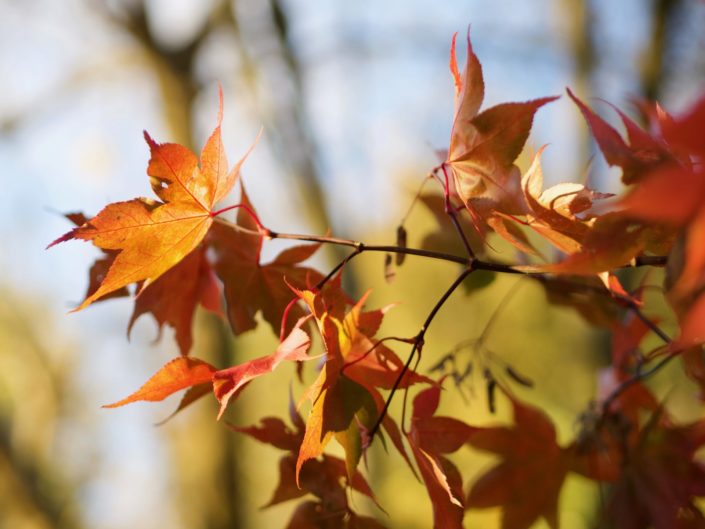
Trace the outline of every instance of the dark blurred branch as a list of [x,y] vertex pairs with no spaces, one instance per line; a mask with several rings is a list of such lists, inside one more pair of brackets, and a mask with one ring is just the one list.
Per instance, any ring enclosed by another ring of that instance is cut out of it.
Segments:
[[[57,489],[46,486],[47,476],[47,469],[39,467],[25,458],[20,457],[13,447],[10,437],[9,425],[0,421],[0,469],[4,468],[10,471],[10,478],[20,487],[18,491],[31,506],[38,513],[44,518],[50,527],[65,529],[80,529],[82,526],[71,511],[70,502],[50,492]],[[66,496],[66,489],[62,487],[62,494]]]
[[682,0],[654,0],[651,15],[651,29],[643,53],[640,74],[640,80],[642,95],[649,100],[659,100],[662,95],[664,80],[668,75],[669,64],[666,57],[671,48],[676,16],[682,4]]
[[[583,98],[589,97],[592,92],[593,75],[597,61],[595,47],[593,25],[594,21],[591,5],[591,0],[568,0],[563,7],[569,24],[569,32],[568,39],[574,65],[574,89]],[[575,167],[588,167],[589,163],[592,141],[586,126],[582,126],[578,129],[580,133],[580,149],[582,162]],[[578,173],[573,181],[581,181],[584,175]]]

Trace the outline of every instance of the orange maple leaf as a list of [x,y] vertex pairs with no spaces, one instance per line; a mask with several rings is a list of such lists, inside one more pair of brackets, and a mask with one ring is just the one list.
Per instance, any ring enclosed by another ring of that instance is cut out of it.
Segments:
[[705,466],[694,456],[705,442],[705,422],[701,421],[681,426],[673,426],[666,420],[662,419],[658,410],[642,431],[621,471],[620,478],[613,487],[607,511],[617,527],[634,528],[652,527],[656,529],[687,528],[705,528],[705,517],[695,504],[696,498],[705,495]]
[[216,368],[204,361],[198,359],[185,357],[179,357],[170,361],[161,368],[139,389],[127,397],[114,403],[102,406],[106,408],[119,407],[136,401],[148,401],[155,402],[160,401],[180,390],[204,384],[210,385],[212,374],[216,372]]
[[48,246],[71,239],[91,240],[94,245],[105,250],[117,252],[114,260],[99,287],[84,300],[76,310],[81,310],[98,299],[129,284],[144,280],[143,289],[179,262],[200,244],[213,222],[214,205],[229,192],[238,176],[240,168],[252,148],[229,170],[221,139],[222,95],[221,90],[218,124],[203,148],[200,159],[184,146],[169,143],[157,144],[145,131],[145,138],[150,148],[151,156],[147,170],[154,193],[161,201],[140,198],[108,205],[97,216],[59,238]]

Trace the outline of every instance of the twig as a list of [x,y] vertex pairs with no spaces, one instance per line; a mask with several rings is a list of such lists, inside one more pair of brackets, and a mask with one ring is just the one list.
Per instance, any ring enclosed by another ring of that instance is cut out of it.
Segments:
[[376,422],[369,432],[369,442],[371,443],[385,418],[392,400],[403,378],[408,371],[411,364],[417,352],[420,354],[423,347],[425,335],[430,325],[439,311],[453,293],[463,281],[474,269],[471,263],[468,267],[464,269],[436,303],[426,318],[419,332],[414,341],[410,354],[402,369],[398,375],[391,389],[384,406]]
[[603,401],[602,405],[603,415],[607,412],[614,401],[629,388],[636,383],[648,378],[657,372],[679,355],[676,353],[672,353],[661,360],[649,369],[645,371],[640,371],[636,373],[631,377],[625,380],[615,388],[607,398]]
[[457,211],[452,205],[450,201],[449,178],[447,173],[446,164],[442,164],[441,168],[443,172],[445,184],[444,189],[445,212],[450,218],[465,248],[468,255],[471,259],[475,259],[475,254],[471,247],[467,238],[457,217]]

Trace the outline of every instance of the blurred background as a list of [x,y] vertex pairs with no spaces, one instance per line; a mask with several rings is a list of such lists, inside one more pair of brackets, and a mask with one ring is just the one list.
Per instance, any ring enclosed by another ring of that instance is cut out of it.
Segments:
[[[97,253],[86,244],[68,243],[45,253],[44,246],[71,227],[61,213],[81,210],[92,216],[106,203],[150,194],[145,173],[149,153],[141,133],[144,128],[159,142],[174,141],[199,149],[216,122],[218,81],[225,94],[224,142],[231,161],[241,157],[262,126],[265,134],[243,169],[244,182],[265,224],[275,230],[336,235],[388,245],[420,182],[437,162],[433,149],[447,146],[453,110],[453,83],[447,67],[451,35],[472,26],[473,44],[485,70],[486,106],[562,93],[570,85],[582,98],[599,97],[624,107],[633,96],[659,99],[669,111],[681,111],[702,91],[705,68],[705,3],[694,0],[445,0],[331,2],[323,0],[0,0],[0,397],[0,529],[48,528],[107,529],[285,527],[292,505],[259,510],[274,489],[277,451],[240,438],[215,421],[216,402],[206,398],[162,427],[153,426],[172,412],[176,401],[101,411],[100,406],[129,394],[178,351],[168,329],[155,345],[156,327],[148,316],[138,321],[129,343],[124,333],[132,308],[128,299],[111,300],[76,314],[66,314],[84,297],[88,269]],[[552,415],[565,442],[574,436],[576,417],[594,394],[596,372],[609,358],[609,338],[589,328],[574,312],[550,308],[540,288],[526,283],[501,311],[486,345],[538,384],[522,394]],[[451,265],[408,260],[391,285],[384,282],[383,255],[363,255],[348,272],[349,287],[358,293],[372,286],[371,308],[400,301],[385,323],[389,334],[414,335],[433,301],[456,276]],[[544,157],[546,178],[552,183],[590,178],[593,186],[608,191],[619,190],[618,177],[595,152],[577,109],[565,97],[538,112],[529,147],[551,143]],[[368,475],[390,517],[358,498],[353,505],[393,527],[429,527],[431,515],[424,491],[397,457],[372,452]],[[430,331],[421,368],[426,370],[459,341],[479,336],[502,297],[518,283],[502,277],[483,290],[454,297]],[[275,342],[266,326],[233,342],[221,321],[199,313],[193,354],[222,366],[271,352]],[[277,373],[252,385],[229,411],[228,421],[245,426],[268,414],[284,415],[293,370],[284,365]],[[566,528],[594,527],[600,494],[573,477],[562,498],[561,520]],[[491,421],[481,386],[446,392],[446,412],[476,422]],[[407,224],[413,246],[435,227],[432,216],[418,207]],[[673,401],[691,399],[694,389],[662,376],[662,390]],[[466,515],[466,527],[492,527],[499,513],[490,511]],[[488,460],[462,453],[466,480],[486,468]],[[333,266],[337,253],[326,249],[314,263],[323,269]],[[281,246],[267,245],[265,256],[275,255]],[[698,412],[683,405],[683,417]],[[596,103],[611,121],[609,107]]]

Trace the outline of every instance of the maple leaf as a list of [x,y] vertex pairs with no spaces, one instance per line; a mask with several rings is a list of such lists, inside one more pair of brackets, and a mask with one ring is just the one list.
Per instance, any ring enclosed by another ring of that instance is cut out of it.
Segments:
[[[307,460],[319,456],[329,441],[334,437],[345,450],[349,476],[354,470],[369,440],[366,435],[385,406],[385,401],[377,388],[391,389],[403,368],[403,363],[394,352],[373,338],[380,326],[386,309],[367,311],[362,310],[369,291],[358,300],[348,312],[344,312],[345,306],[351,303],[342,291],[339,279],[327,284],[322,292],[297,291],[316,318],[326,351],[326,362],[318,378],[306,392],[306,396],[313,404],[307,423],[306,433],[299,453],[298,468]],[[411,467],[398,427],[390,416],[386,415],[382,422],[382,426],[401,455]],[[412,372],[406,372],[397,387],[405,388],[412,384],[421,382],[434,384],[432,380]]]
[[677,238],[669,256],[668,298],[676,313],[681,324],[681,334],[677,339],[677,347],[684,348],[705,342],[705,329],[702,323],[702,316],[705,311],[701,293],[705,283],[705,247],[702,243],[705,233],[705,181],[700,167],[692,161],[705,157],[705,148],[697,132],[705,123],[705,98],[701,100],[682,116],[663,120],[664,135],[672,148],[680,153],[680,159],[657,169],[640,181],[621,203],[625,210],[625,214],[642,220],[667,226],[677,231]]
[[[595,218],[576,252],[569,255],[560,262],[522,267],[522,270],[538,271],[559,274],[574,274],[585,275],[598,274],[629,265],[637,257],[653,249],[664,250],[663,245],[668,246],[672,238],[669,232],[635,220],[626,216],[619,212],[611,212]],[[654,247],[654,241],[658,241],[659,247]]]
[[[363,433],[371,429],[377,418],[378,408],[373,395],[367,388],[345,375],[343,371],[344,356],[349,350],[349,341],[346,335],[341,313],[347,303],[339,283],[331,285],[325,294],[311,291],[299,291],[298,294],[309,307],[316,320],[326,351],[326,361],[315,382],[308,388],[304,397],[312,403],[302,444],[299,452],[297,464],[297,478],[303,465],[307,460],[319,457],[332,438],[335,438],[345,451],[348,476],[353,475],[362,454],[363,444]],[[379,322],[371,323],[375,329]]]
[[170,361],[161,368],[139,389],[127,397],[104,407],[109,408],[119,407],[137,401],[160,401],[180,390],[205,384],[210,384],[213,374],[217,369],[205,361],[187,357],[179,357]]
[[[86,298],[92,295],[99,287],[103,281],[115,258],[117,252],[103,250],[103,256],[95,260],[89,271],[89,283],[84,297]],[[86,223],[88,219],[83,213],[77,212],[64,214],[64,216],[76,226],[80,226]],[[101,297],[101,300],[109,299],[119,297],[129,296],[130,293],[127,287],[123,287]]]
[[483,234],[483,223],[494,218],[491,228],[512,243],[520,243],[522,250],[530,247],[515,230],[496,218],[497,211],[507,214],[523,214],[524,206],[519,187],[519,171],[513,163],[521,152],[528,137],[536,110],[559,97],[550,97],[519,103],[506,103],[497,105],[478,113],[484,96],[484,87],[481,64],[473,51],[468,29],[467,42],[467,59],[463,73],[459,74],[455,54],[456,35],[452,41],[450,65],[455,84],[455,113],[451,134],[450,146],[445,164],[452,171],[454,192],[462,200],[470,214],[478,232]]
[[343,483],[352,489],[370,498],[379,506],[370,486],[360,472],[355,471],[351,478],[348,475],[345,461],[333,456],[325,455],[320,459],[311,459],[304,463],[298,483],[296,474],[297,458],[296,453],[303,440],[306,426],[294,406],[290,404],[289,413],[296,430],[290,429],[283,420],[275,417],[268,417],[261,420],[259,425],[246,427],[229,426],[235,431],[249,436],[261,442],[289,452],[279,460],[279,481],[271,498],[264,507],[268,507],[310,494],[316,496],[321,502],[305,502],[316,506],[299,507],[291,523],[298,519],[302,523],[339,516],[346,511],[350,519],[357,517],[361,525],[352,525],[348,518],[348,527],[383,527],[372,518],[359,517],[350,511]]
[[[257,234],[257,226],[251,216],[255,211],[243,187],[240,201],[243,206],[238,212],[237,225],[249,231],[242,231],[227,223],[216,221],[209,236],[209,241],[215,253],[214,264],[215,271],[223,283],[229,320],[236,335],[256,327],[255,315],[260,311],[275,333],[279,334],[285,309],[296,296],[289,285],[304,288],[319,282],[324,277],[317,270],[299,265],[317,251],[321,244],[300,245],[282,251],[272,262],[265,264],[260,263],[264,234]],[[288,315],[287,333],[304,313],[301,307],[294,305]]]
[[472,508],[502,507],[502,529],[524,529],[530,527],[538,518],[544,518],[552,528],[557,527],[557,505],[560,491],[569,468],[570,452],[557,445],[555,428],[549,419],[538,410],[519,403],[512,399],[515,423],[513,427],[500,427],[480,428],[469,438],[468,443],[478,449],[491,452],[502,457],[502,461],[476,480],[468,494],[466,506]]
[[694,454],[705,442],[705,421],[700,421],[684,426],[673,426],[663,419],[661,410],[655,412],[648,424],[643,429],[635,445],[630,451],[618,481],[614,485],[607,509],[608,513],[618,527],[628,529],[672,529],[705,528],[705,518],[694,502],[696,497],[705,496],[705,467],[694,459]]
[[583,240],[590,231],[589,223],[577,215],[591,209],[594,200],[606,198],[612,195],[595,192],[579,184],[564,183],[556,185],[543,191],[543,175],[540,162],[542,154],[546,146],[543,146],[536,154],[530,167],[522,177],[522,188],[525,199],[530,211],[527,215],[527,222],[532,228],[561,250],[571,254],[581,249]]
[[[345,375],[370,391],[376,388],[391,389],[402,371],[404,364],[394,352],[378,340],[373,339],[387,310],[386,308],[369,311],[363,311],[363,307],[370,293],[368,290],[345,316],[339,335],[341,355],[345,362],[342,369]],[[412,371],[407,371],[402,378],[397,387],[403,389],[415,383],[436,384],[432,379]]]
[[370,393],[362,386],[340,374],[329,379],[328,369],[323,369],[310,389],[308,398],[314,403],[307,419],[305,435],[298,455],[296,473],[298,479],[304,462],[320,456],[331,439],[335,438],[345,451],[348,475],[353,475],[362,454],[363,444],[363,431],[371,429],[377,417],[377,406]]
[[272,371],[284,360],[299,362],[311,359],[307,354],[311,341],[310,336],[300,328],[308,318],[304,317],[299,320],[287,337],[283,340],[272,354],[254,359],[232,367],[218,371],[213,374],[213,386],[216,397],[220,403],[220,410],[218,414],[218,420],[222,416],[230,400],[245,384],[256,378]]
[[620,117],[626,129],[630,144],[626,143],[622,137],[615,129],[583,103],[571,90],[567,89],[568,94],[578,107],[586,120],[609,166],[618,166],[623,169],[622,180],[625,184],[631,184],[637,182],[645,173],[672,158],[666,146],[638,126],[619,109],[613,107]]
[[115,253],[115,257],[100,286],[82,302],[76,310],[81,310],[99,298],[133,283],[144,281],[144,288],[179,262],[198,246],[213,223],[215,204],[229,192],[249,151],[234,166],[230,172],[221,139],[222,95],[221,90],[218,124],[202,149],[199,168],[198,158],[189,149],[177,144],[157,144],[145,131],[145,138],[150,148],[151,156],[147,170],[153,192],[161,201],[140,198],[108,205],[98,215],[54,241],[49,246],[71,239],[90,241],[99,248]]
[[434,528],[441,529],[462,528],[463,506],[462,478],[459,471],[451,461],[442,455],[456,451],[474,435],[476,429],[455,418],[434,415],[439,405],[441,387],[437,385],[423,391],[414,398],[411,426],[407,438],[433,505],[434,521]]
[[[210,311],[220,315],[220,288],[206,257],[206,248],[202,245],[190,253],[179,263],[141,290],[135,301],[135,307],[128,326],[128,337],[135,322],[142,314],[152,313],[160,329],[165,323],[175,329],[176,340],[182,355],[188,354],[193,342],[191,330],[193,315],[198,304]],[[173,294],[179,292],[178,297]]]

